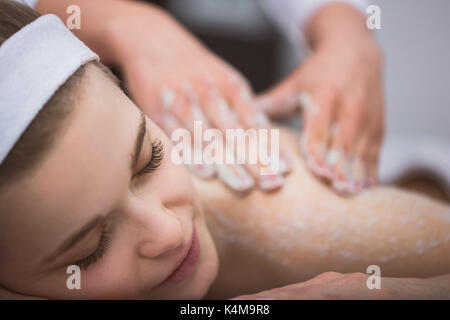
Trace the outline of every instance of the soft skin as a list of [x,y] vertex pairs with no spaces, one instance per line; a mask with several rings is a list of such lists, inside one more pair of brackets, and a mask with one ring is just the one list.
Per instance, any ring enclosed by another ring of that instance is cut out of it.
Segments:
[[[139,109],[98,67],[87,65],[78,101],[63,131],[43,161],[26,176],[10,185],[0,192],[1,211],[0,282],[5,288],[18,293],[47,298],[86,298],[185,299],[200,298],[205,294],[216,275],[218,262],[215,248],[205,223],[204,215],[189,174],[183,165],[175,165],[170,159],[171,142],[153,122],[146,117],[147,130],[139,158],[132,171],[130,165],[138,129],[143,118]],[[191,241],[194,225],[200,242],[201,253],[194,272],[184,281],[176,284],[162,283],[176,266]],[[103,231],[110,232],[111,238],[105,254],[86,269],[81,271],[81,290],[68,290],[66,286],[67,274],[65,269],[96,250]],[[67,237],[98,216],[97,224],[74,247],[48,261],[48,256],[65,241]],[[149,174],[137,175],[152,155],[152,142],[161,140],[166,155],[159,168]]]
[[[390,188],[377,188],[352,198],[339,197],[306,170],[302,158],[293,156],[293,171],[284,188],[269,195],[256,190],[244,196],[232,192],[218,181],[192,180],[185,168],[173,164],[170,158],[171,142],[147,117],[148,129],[141,155],[133,169],[129,169],[131,156],[142,117],[139,110],[102,71],[93,66],[87,66],[78,101],[56,143],[41,163],[23,178],[0,190],[1,215],[0,282],[4,289],[0,291],[0,297],[163,299],[224,298],[260,292],[243,298],[271,297],[276,298],[373,298],[450,297],[449,276],[436,277],[450,270],[450,207],[417,194]],[[162,283],[176,266],[191,239],[194,224],[200,240],[201,254],[195,270],[186,280],[176,284]],[[92,253],[98,245],[102,230],[111,232],[111,240],[104,255],[82,272],[82,290],[68,290],[66,268]],[[75,247],[46,264],[42,263],[66,238],[97,215],[101,216],[94,228]],[[156,140],[163,142],[166,156],[160,167],[150,174],[137,175],[151,156],[150,144]],[[390,278],[382,281],[383,291],[369,291],[364,285],[367,277],[361,274],[371,264],[380,265],[382,276],[415,278],[411,279]],[[293,155],[297,152],[296,135],[283,130],[282,135]],[[307,282],[302,282],[330,269],[350,275],[326,274]],[[214,237],[213,244],[208,229]],[[195,193],[194,184],[200,196]]]

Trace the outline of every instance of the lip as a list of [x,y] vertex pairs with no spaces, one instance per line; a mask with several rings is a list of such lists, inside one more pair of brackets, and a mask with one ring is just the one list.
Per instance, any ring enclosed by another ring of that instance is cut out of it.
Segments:
[[181,282],[187,279],[192,273],[196,267],[200,254],[200,246],[196,230],[194,225],[193,229],[192,236],[189,246],[186,249],[182,259],[176,264],[176,266],[168,277],[164,280],[162,284],[170,283],[172,284]]

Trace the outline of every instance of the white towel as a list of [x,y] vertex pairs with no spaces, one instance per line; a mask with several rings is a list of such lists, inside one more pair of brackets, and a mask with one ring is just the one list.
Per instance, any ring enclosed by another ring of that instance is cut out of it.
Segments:
[[38,113],[58,89],[79,67],[91,60],[98,59],[98,56],[94,53],[68,30],[60,19],[54,15],[45,15],[28,24],[5,41],[0,47],[0,164]]

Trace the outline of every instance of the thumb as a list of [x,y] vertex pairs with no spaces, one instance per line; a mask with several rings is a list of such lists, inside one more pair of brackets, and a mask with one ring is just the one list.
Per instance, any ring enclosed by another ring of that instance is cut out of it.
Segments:
[[299,92],[302,91],[298,88],[297,81],[297,76],[295,72],[287,78],[267,91],[255,97],[255,104],[258,109],[264,112],[269,116],[273,118],[280,118],[288,116],[299,110]]

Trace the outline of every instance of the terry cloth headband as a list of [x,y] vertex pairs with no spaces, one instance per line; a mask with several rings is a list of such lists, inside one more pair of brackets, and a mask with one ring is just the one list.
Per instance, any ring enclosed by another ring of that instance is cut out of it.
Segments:
[[17,32],[5,41],[0,47],[0,165],[38,113],[54,94],[68,79],[71,75],[83,65],[90,61],[99,59],[97,55],[67,29],[63,23],[57,16],[49,14],[40,17]]

